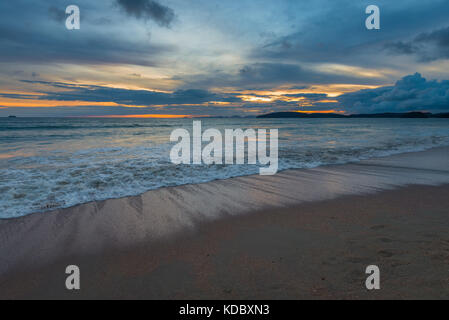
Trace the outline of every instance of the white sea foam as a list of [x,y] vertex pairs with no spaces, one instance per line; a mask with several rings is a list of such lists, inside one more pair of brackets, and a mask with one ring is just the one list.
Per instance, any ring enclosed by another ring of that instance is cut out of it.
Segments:
[[[252,165],[175,165],[170,162],[169,155],[172,145],[169,141],[170,132],[175,128],[183,127],[191,131],[192,121],[187,119],[177,120],[141,119],[18,119],[14,120],[0,120],[0,218],[10,218],[61,207],[67,207],[91,201],[135,195],[160,187],[202,182],[258,173],[259,167]],[[309,168],[330,164],[339,164],[377,157],[449,145],[449,120],[444,119],[272,119],[207,119],[203,121],[204,130],[210,127],[221,129],[228,128],[279,128],[279,169]]]

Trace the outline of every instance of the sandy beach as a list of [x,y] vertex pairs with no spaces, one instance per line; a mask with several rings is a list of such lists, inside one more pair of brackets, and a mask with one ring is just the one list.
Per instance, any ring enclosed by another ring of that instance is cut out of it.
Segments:
[[[95,202],[0,222],[0,299],[32,298],[107,299],[410,299],[449,299],[449,168],[449,148],[437,148],[431,150],[362,161],[358,163],[320,167],[312,169],[284,171],[274,176],[248,176],[197,184],[158,189],[139,196]],[[65,266],[75,264],[81,269],[81,291],[71,292],[65,289]],[[365,287],[365,268],[372,264],[379,265],[381,272],[381,291],[367,291]]]

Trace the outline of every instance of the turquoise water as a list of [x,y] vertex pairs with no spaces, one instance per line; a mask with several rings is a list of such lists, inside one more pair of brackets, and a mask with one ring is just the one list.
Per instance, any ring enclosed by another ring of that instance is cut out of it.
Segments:
[[[260,169],[255,165],[175,165],[170,162],[169,156],[171,148],[174,144],[169,141],[170,133],[176,128],[192,129],[192,119],[66,119],[44,118],[0,118],[0,218],[10,218],[61,207],[66,207],[94,200],[136,195],[155,188],[208,181],[258,173]],[[343,163],[404,152],[425,150],[433,147],[449,145],[449,119],[202,119],[203,130],[210,128],[224,129],[231,128],[254,128],[279,129],[279,169],[316,167],[321,165]]]

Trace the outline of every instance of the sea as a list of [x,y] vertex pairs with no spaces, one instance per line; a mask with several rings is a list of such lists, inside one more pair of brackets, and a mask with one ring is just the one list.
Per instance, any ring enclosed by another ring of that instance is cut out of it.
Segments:
[[[54,209],[68,207],[91,201],[137,195],[156,188],[204,182],[259,173],[259,165],[175,165],[170,160],[170,150],[176,142],[170,142],[170,134],[177,128],[192,130],[193,119],[72,118],[0,118],[0,219],[13,218]],[[202,129],[214,128],[223,132],[227,129],[279,129],[279,170],[309,168],[333,164],[341,164],[413,151],[420,151],[441,146],[449,146],[449,119],[268,119],[246,118],[202,118]]]

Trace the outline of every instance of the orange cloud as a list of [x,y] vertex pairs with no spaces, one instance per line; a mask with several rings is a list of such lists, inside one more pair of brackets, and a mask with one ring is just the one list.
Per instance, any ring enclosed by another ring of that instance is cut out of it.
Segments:
[[337,103],[340,101],[336,100],[328,99],[323,99],[325,100],[320,100],[316,102],[318,103]]
[[0,101],[0,106],[5,107],[65,107],[88,106],[103,106],[107,107],[110,106],[114,107],[118,106],[140,108],[146,108],[150,106],[120,104],[113,102],[100,102],[72,100],[68,101],[62,100],[52,100],[30,99],[20,99],[6,98],[2,98]]
[[0,105],[6,107],[50,107],[73,106],[118,106],[118,104],[111,102],[100,102],[78,101],[71,101],[49,100],[40,100],[28,99],[22,100],[16,99],[4,98],[0,100]]
[[[179,115],[159,114],[144,114],[140,115],[114,115],[94,116],[86,116],[89,118],[156,118],[156,119],[160,118],[164,118],[168,119],[173,118],[192,118],[192,116],[190,115]],[[195,116],[198,117],[206,117],[204,116]]]
[[324,114],[336,113],[343,114],[344,112],[345,111],[331,110],[299,110],[301,111],[296,111],[294,112],[301,113],[311,114],[315,113]]
[[246,102],[256,102],[265,103],[272,102],[275,100],[271,97],[267,97],[245,95],[240,95],[242,96],[236,96]]
[[326,94],[330,97],[336,97],[340,95],[345,93],[357,91],[363,89],[372,89],[377,88],[380,86],[370,85],[348,84],[328,84],[324,85],[313,85],[303,89],[290,89],[289,87],[285,86],[273,89],[274,90],[249,90],[239,91],[231,90],[227,92],[242,94],[240,95],[247,95],[268,96],[273,99],[279,99],[286,95],[291,94]]

